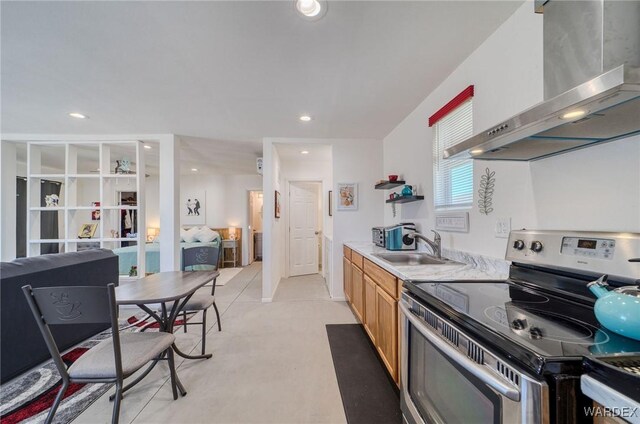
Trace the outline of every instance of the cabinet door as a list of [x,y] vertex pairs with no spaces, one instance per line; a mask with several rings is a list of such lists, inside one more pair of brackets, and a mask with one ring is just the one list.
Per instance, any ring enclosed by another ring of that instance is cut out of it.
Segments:
[[351,282],[352,290],[352,302],[354,309],[354,311],[358,319],[363,323],[364,309],[364,301],[363,272],[353,264],[351,265],[352,273],[352,278]]
[[398,353],[398,328],[397,301],[381,288],[376,286],[377,327],[377,341],[376,345],[379,353],[394,380],[398,381],[397,355]]
[[377,285],[366,273],[364,276],[364,301],[365,305],[364,312],[364,326],[374,344],[376,344],[377,328],[377,312],[376,301]]
[[345,256],[343,259],[343,277],[344,291],[347,302],[352,302],[352,281],[351,283],[352,277],[351,263]]

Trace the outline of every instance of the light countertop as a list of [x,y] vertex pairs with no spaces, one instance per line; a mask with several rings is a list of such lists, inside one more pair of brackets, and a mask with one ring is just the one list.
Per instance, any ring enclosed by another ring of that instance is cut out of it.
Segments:
[[[508,277],[509,261],[448,249],[443,249],[442,256],[461,263],[457,264],[431,265],[401,265],[391,264],[373,255],[375,253],[393,253],[370,242],[344,242],[345,245],[402,280],[445,281],[500,280],[504,280]],[[411,253],[416,251],[394,252],[397,253]]]

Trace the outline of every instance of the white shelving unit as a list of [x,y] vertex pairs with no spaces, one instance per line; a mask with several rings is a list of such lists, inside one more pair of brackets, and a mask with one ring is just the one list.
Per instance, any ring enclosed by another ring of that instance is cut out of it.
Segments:
[[[138,276],[145,275],[145,244],[146,225],[145,220],[145,169],[144,150],[140,141],[118,141],[28,142],[27,147],[27,256],[41,255],[41,244],[57,243],[61,252],[73,252],[78,250],[78,243],[99,243],[100,247],[110,249],[122,247],[123,242],[135,243],[137,247],[137,266]],[[41,206],[41,180],[51,180],[62,184],[58,206],[52,207]],[[40,225],[41,215],[58,211],[59,239],[42,239]],[[121,215],[125,211],[136,211],[133,224],[137,230],[137,238],[121,237]],[[78,234],[83,224],[99,224],[93,238],[79,238]],[[128,174],[115,173],[116,160],[129,159],[132,173]],[[122,193],[135,193],[135,205],[121,204]],[[92,220],[92,211],[99,211],[101,220]],[[92,202],[99,202],[101,206],[92,206]],[[57,172],[47,172],[54,168]]]

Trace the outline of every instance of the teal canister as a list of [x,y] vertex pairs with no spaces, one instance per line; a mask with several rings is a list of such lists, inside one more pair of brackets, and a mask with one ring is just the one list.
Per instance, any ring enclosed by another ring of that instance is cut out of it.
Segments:
[[405,185],[402,190],[401,192],[402,196],[412,196],[413,194],[413,187],[410,185]]
[[630,286],[620,287],[613,290],[607,289],[608,285],[606,282],[608,276],[604,275],[599,279],[588,284],[588,287],[597,298],[594,308],[595,315],[599,322],[607,329],[623,336],[631,338],[636,340],[640,340],[640,287],[636,286]]

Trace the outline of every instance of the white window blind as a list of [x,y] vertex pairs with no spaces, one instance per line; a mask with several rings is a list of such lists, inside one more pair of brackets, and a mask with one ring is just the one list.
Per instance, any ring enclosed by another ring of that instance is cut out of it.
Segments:
[[472,136],[472,99],[469,99],[434,124],[433,160],[435,207],[439,209],[446,208],[471,206],[473,201],[473,165],[471,159],[443,159],[444,150]]

